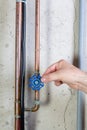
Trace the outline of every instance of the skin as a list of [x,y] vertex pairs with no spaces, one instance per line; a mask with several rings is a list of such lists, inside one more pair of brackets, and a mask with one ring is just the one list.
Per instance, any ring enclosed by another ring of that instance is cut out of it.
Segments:
[[82,71],[73,65],[64,60],[61,60],[55,63],[49,67],[47,69],[45,72],[42,76],[42,82],[47,83],[52,81],[54,82],[56,86],[60,86],[61,84],[65,83],[70,86],[70,87],[74,89],[83,91],[83,92],[87,93],[87,73]]

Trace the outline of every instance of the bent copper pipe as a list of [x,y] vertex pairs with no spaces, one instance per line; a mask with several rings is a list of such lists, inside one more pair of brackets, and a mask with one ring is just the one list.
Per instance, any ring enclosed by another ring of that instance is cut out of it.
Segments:
[[25,25],[26,25],[25,22],[26,22],[25,18],[26,14],[25,15],[26,11],[25,12],[26,8],[26,5],[25,0],[17,0],[16,3],[16,45],[15,49],[16,47],[15,52],[15,130],[24,130],[24,92],[25,76],[25,31],[26,33],[25,28],[26,28]]
[[[39,73],[40,58],[40,0],[36,0],[35,7],[35,73]],[[34,112],[38,110],[40,106],[39,103],[39,98],[40,96],[39,91],[35,91],[35,106],[31,108],[25,108],[25,111],[29,111]]]

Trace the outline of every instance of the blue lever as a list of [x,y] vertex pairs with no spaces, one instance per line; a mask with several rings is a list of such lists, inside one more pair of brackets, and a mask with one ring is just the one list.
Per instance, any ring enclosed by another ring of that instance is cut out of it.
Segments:
[[41,77],[39,73],[36,73],[32,75],[29,79],[29,87],[33,89],[34,90],[38,90],[39,91],[43,86],[44,88],[44,84],[41,80]]

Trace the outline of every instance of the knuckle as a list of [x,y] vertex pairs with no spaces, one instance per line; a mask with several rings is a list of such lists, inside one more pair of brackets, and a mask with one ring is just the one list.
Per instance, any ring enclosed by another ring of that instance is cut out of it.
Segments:
[[59,64],[59,68],[63,67],[64,64],[66,64],[66,61],[63,59],[62,59],[57,63]]
[[65,63],[65,61],[66,60],[62,59],[58,62],[63,63]]

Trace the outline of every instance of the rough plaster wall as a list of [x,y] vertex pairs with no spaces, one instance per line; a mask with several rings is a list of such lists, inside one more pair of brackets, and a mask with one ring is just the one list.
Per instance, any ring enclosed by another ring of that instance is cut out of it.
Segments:
[[[75,32],[76,32],[77,19],[74,20],[74,18],[77,18],[77,8],[76,10],[77,4],[77,0],[62,0],[64,1],[58,0],[41,0],[41,56],[40,71],[42,75],[43,73],[48,66],[57,61],[61,59],[63,59],[67,60],[72,63],[74,58],[74,43],[77,43],[77,36]],[[15,0],[8,0],[6,1],[0,0],[0,129],[7,130],[13,130],[14,128],[14,75],[15,43]],[[26,130],[45,130],[43,129],[50,130],[76,130],[76,93],[72,90],[66,85],[62,85],[62,86],[58,88],[52,83],[45,85],[45,86],[41,91],[40,97],[41,99],[41,106],[38,112],[34,113],[25,113],[25,118]],[[25,106],[32,106],[33,98],[33,93],[27,86],[27,77],[34,72],[34,51],[30,51],[34,49],[34,0],[30,1],[28,0],[27,5],[27,37],[26,35],[27,41],[27,58],[26,56],[27,61],[26,78],[26,95],[25,102],[26,100]],[[31,97],[31,100],[27,99]],[[75,41],[74,39],[75,36]]]

